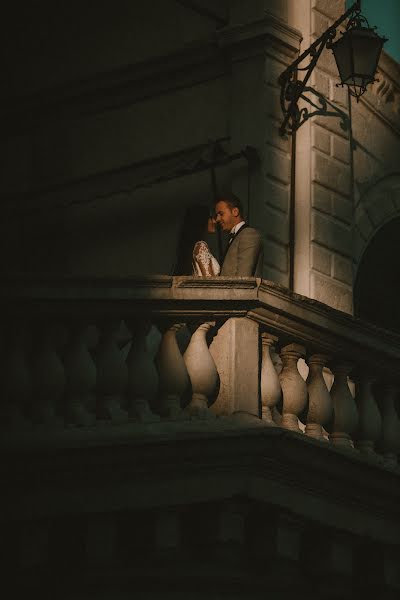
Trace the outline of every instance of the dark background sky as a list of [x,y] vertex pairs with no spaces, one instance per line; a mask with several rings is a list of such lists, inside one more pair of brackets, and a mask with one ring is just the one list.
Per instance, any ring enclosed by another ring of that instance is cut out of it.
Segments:
[[[370,27],[377,26],[377,33],[389,39],[384,46],[385,51],[393,57],[396,61],[400,62],[400,0],[361,0],[361,4],[362,14],[368,19]],[[353,0],[346,0],[346,6],[349,7],[353,4]]]

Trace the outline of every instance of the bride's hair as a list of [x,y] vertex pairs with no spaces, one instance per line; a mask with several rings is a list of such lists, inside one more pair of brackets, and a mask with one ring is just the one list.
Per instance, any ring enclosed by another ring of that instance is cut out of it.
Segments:
[[178,275],[190,275],[192,272],[192,255],[193,247],[196,241],[204,239],[207,233],[207,228],[209,213],[209,206],[197,204],[188,207],[184,216],[179,234],[176,261],[171,274]]

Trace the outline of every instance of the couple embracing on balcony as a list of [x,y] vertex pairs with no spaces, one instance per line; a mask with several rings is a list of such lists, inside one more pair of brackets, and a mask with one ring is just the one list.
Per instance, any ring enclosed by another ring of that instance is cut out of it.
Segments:
[[252,276],[261,277],[263,265],[263,250],[262,237],[256,229],[248,226],[243,217],[243,209],[240,199],[233,195],[231,195],[217,200],[215,204],[215,216],[214,221],[222,230],[229,233],[228,243],[221,266],[213,255],[205,241],[197,241],[194,246],[193,253],[193,274],[201,277],[226,276]]

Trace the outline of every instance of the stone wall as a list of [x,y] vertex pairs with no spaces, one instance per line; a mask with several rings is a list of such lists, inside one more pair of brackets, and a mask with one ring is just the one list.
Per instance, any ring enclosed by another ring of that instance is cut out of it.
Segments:
[[398,158],[400,150],[400,65],[383,52],[380,62],[377,76],[378,80],[365,95],[360,103],[354,107],[353,114],[355,187],[354,267],[356,272],[366,248],[380,228],[393,219],[400,215],[400,171]]
[[[299,33],[284,23],[283,19],[287,19],[286,2],[232,3],[230,39],[235,43],[232,53],[232,100],[231,125],[232,147],[250,145],[257,149],[260,162],[251,172],[249,189],[246,171],[233,170],[232,187],[242,198],[250,197],[249,222],[263,232],[265,249],[264,278],[289,286],[289,213],[291,173],[291,140],[280,138],[278,131],[282,115],[280,104],[280,92],[278,77],[296,55],[299,42]],[[254,39],[253,45],[244,50],[239,42],[244,36]]]
[[[346,312],[352,312],[352,183],[349,132],[342,128],[340,118],[322,115],[314,117],[300,127],[297,135],[296,172],[296,228],[295,251],[295,290]],[[316,0],[308,1],[299,4],[294,17],[303,33],[302,52],[344,12],[344,2],[327,2]],[[348,103],[347,92],[336,87],[337,71],[332,52],[324,49],[311,78],[311,86],[342,112],[348,114]],[[320,100],[309,91],[308,95],[318,105]]]
[[[151,1],[138,12],[128,5],[110,15],[99,8],[94,15],[83,12],[75,23],[73,10],[64,6],[62,15],[33,13],[22,18],[17,45],[11,28],[5,39],[9,63],[1,148],[3,164],[0,269],[7,271],[58,272],[95,275],[171,274],[175,271],[187,210],[196,205],[210,206],[214,195],[209,168],[198,168],[212,157],[211,143],[218,139],[224,154],[238,157],[216,168],[217,185],[222,192],[231,189],[242,198],[248,221],[262,231],[265,247],[264,277],[289,287],[293,268],[295,291],[351,313],[353,309],[353,283],[361,257],[377,230],[399,213],[398,178],[400,100],[399,65],[383,54],[377,82],[358,104],[353,100],[350,107],[346,91],[336,85],[338,78],[332,52],[325,48],[309,83],[346,116],[352,111],[352,130],[342,128],[339,117],[315,116],[297,132],[294,182],[291,138],[282,138],[277,131],[282,120],[278,77],[300,50],[305,50],[344,10],[345,0],[225,1],[212,8],[208,2],[190,3]],[[290,263],[291,192],[295,195],[294,234],[294,268]],[[240,153],[250,145],[258,158],[250,161]],[[216,250],[215,235],[207,239]]]
[[[19,54],[9,57],[15,71],[9,74],[8,102],[5,126],[7,137],[2,146],[4,157],[3,197],[8,219],[2,239],[2,261],[5,269],[127,275],[139,272],[172,272],[175,261],[179,234],[188,204],[209,202],[211,188],[209,171],[194,178],[171,179],[164,187],[153,183],[159,178],[169,176],[193,163],[209,139],[228,138],[229,89],[222,57],[216,56],[215,23],[178,3],[153,1],[137,9],[126,3],[121,11],[108,12],[99,8],[94,15],[81,9],[78,20],[73,9],[64,6],[62,15],[35,13],[32,23],[21,23],[25,38]],[[43,46],[37,45],[32,38],[40,38]]]
[[111,15],[99,8],[94,15],[82,11],[77,22],[73,10],[64,6],[62,15],[35,13],[22,20],[18,52],[11,35],[7,41],[11,67],[7,72],[8,92],[4,122],[6,137],[1,146],[4,157],[3,206],[7,218],[2,229],[1,268],[8,271],[57,272],[108,275],[131,275],[139,273],[173,273],[187,209],[194,205],[209,205],[214,197],[209,168],[185,175],[210,154],[206,144],[219,139],[226,155],[239,154],[248,145],[255,149],[260,159],[250,166],[244,157],[216,169],[219,190],[231,189],[242,197],[250,223],[262,230],[266,244],[264,276],[288,286],[288,225],[290,170],[290,141],[282,141],[277,133],[280,117],[278,75],[297,53],[299,36],[287,23],[286,2],[222,2],[212,9],[205,2],[194,5],[154,0],[136,11],[126,4],[122,10]]
[[[380,227],[399,214],[398,197],[399,180],[398,155],[400,148],[399,65],[383,52],[381,59],[376,82],[357,103],[354,98],[349,102],[347,91],[336,85],[339,80],[332,52],[325,48],[311,77],[311,85],[338,109],[349,116],[351,127],[342,128],[340,118],[318,115],[301,127],[297,133],[296,183],[295,290],[347,312],[353,312],[353,288],[359,264],[364,251]],[[303,33],[302,50],[323,33],[345,10],[345,2],[327,2],[323,0],[306,1],[292,4],[293,22]]]

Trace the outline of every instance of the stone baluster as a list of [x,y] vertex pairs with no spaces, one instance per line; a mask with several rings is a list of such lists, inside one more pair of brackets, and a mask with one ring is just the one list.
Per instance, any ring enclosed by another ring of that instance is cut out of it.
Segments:
[[309,436],[323,441],[327,441],[323,434],[323,429],[331,420],[333,412],[332,400],[325,382],[323,375],[323,369],[328,360],[328,356],[321,354],[313,354],[308,360],[309,372],[306,383],[307,383],[308,395],[309,399],[305,433]]
[[[282,360],[279,354],[274,347],[271,347],[270,352],[272,362],[277,375],[279,380],[279,378],[283,368]],[[273,420],[275,424],[281,427],[282,417],[282,389],[281,391],[281,397],[276,406],[272,407],[271,411]]]
[[31,374],[27,364],[26,355],[26,334],[24,325],[20,323],[15,323],[3,331],[4,336],[3,340],[1,373],[0,386],[1,384],[0,399],[0,404],[1,426],[17,428],[27,424],[24,414],[24,410],[29,401],[32,391],[32,385]]
[[93,400],[96,383],[96,368],[87,346],[87,339],[88,327],[86,323],[81,322],[75,323],[70,327],[70,335],[65,354],[64,359],[66,382],[65,405],[65,412],[66,422],[82,426],[93,424],[95,420],[94,415],[90,412],[89,407],[91,400]]
[[127,387],[128,379],[127,367],[117,341],[117,337],[120,325],[120,321],[116,320],[104,320],[99,324],[100,336],[99,342],[96,351],[96,365],[97,371],[96,388],[97,394],[96,411],[96,415],[98,419],[110,420],[114,422],[123,422],[127,420],[127,413],[122,407],[124,395]]
[[299,432],[301,431],[298,422],[298,418],[305,409],[307,402],[307,387],[297,368],[297,363],[300,358],[304,358],[305,354],[305,348],[297,343],[293,343],[284,347],[281,352],[283,367],[280,377],[280,381],[282,389],[283,397],[282,427]]
[[262,357],[261,380],[262,417],[262,419],[270,425],[274,426],[276,425],[273,418],[273,412],[282,396],[282,391],[278,375],[272,360],[271,353],[274,348],[274,344],[278,341],[278,338],[268,333],[264,332],[261,336],[262,344]]
[[358,411],[358,426],[355,433],[355,446],[362,454],[371,455],[376,455],[375,450],[375,443],[380,439],[382,430],[382,419],[372,391],[372,385],[376,379],[367,373],[363,372],[358,375],[356,380],[357,386],[357,390],[355,400]]
[[159,376],[160,405],[161,414],[166,417],[171,419],[182,418],[181,398],[189,386],[189,378],[186,366],[179,348],[176,337],[177,332],[185,325],[181,323],[173,325],[164,330],[156,359],[156,364]]
[[56,328],[46,323],[42,322],[35,329],[34,350],[32,354],[32,375],[33,395],[30,410],[34,422],[50,425],[55,424],[61,420],[56,415],[63,397],[65,386],[65,379],[64,366],[57,352],[55,343],[56,333]]
[[382,427],[380,443],[380,448],[382,452],[385,465],[392,467],[396,467],[397,463],[397,457],[400,453],[400,420],[395,407],[396,396],[398,395],[398,388],[392,384],[381,385],[379,392],[382,420]]
[[219,381],[219,377],[214,360],[209,350],[206,337],[208,333],[215,324],[212,322],[207,322],[202,324],[196,329],[192,335],[188,346],[183,356],[184,361],[188,372],[192,387],[192,398],[185,410],[189,415],[199,417],[205,418],[214,416],[208,408]]
[[128,379],[128,388],[127,392],[128,402],[128,413],[130,418],[143,422],[153,422],[161,420],[159,415],[155,414],[150,408],[154,402],[157,394],[159,376],[154,361],[154,357],[150,352],[148,347],[147,338],[151,330],[151,322],[147,321],[131,321],[128,325],[133,335],[130,349],[127,357]]
[[348,384],[348,375],[352,368],[352,365],[345,363],[335,363],[331,369],[334,375],[334,381],[330,391],[333,407],[333,419],[330,436],[330,441],[335,445],[347,448],[355,448],[351,436],[356,429],[358,421],[358,415],[356,405]]

